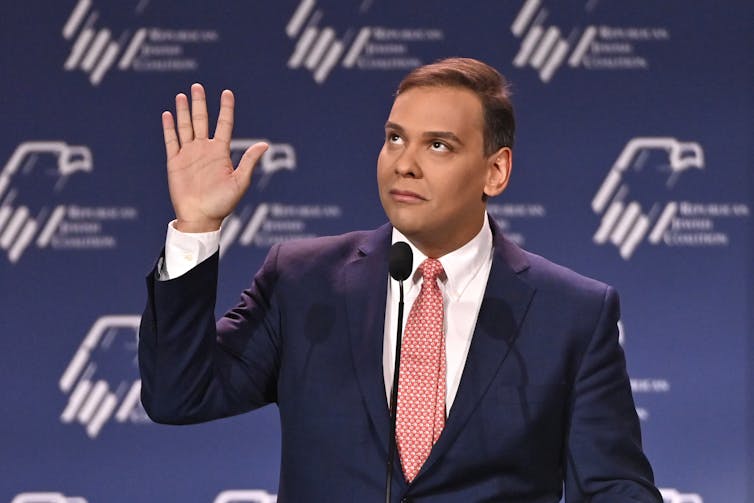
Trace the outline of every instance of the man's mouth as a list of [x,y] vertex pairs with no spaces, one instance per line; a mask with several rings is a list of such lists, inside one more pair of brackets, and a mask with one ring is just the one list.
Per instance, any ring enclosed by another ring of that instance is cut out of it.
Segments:
[[416,203],[426,201],[426,198],[414,192],[410,191],[394,189],[390,191],[390,195],[394,201],[398,202],[411,203]]

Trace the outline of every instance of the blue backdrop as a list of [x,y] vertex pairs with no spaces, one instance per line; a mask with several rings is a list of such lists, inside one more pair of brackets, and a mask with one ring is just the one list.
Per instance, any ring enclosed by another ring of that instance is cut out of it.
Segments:
[[148,0],[109,2],[102,0],[27,0],[3,5],[0,93],[0,268],[2,417],[0,421],[0,499],[19,503],[171,501],[269,503],[276,499],[280,441],[275,407],[201,426],[169,427],[150,424],[138,402],[139,381],[135,358],[138,319],[145,299],[143,278],[159,251],[172,213],[167,193],[160,116],[193,81],[204,82],[214,111],[222,88],[234,89],[237,101],[234,152],[238,155],[257,138],[272,144],[254,176],[253,187],[224,227],[218,307],[233,305],[273,242],[376,226],[384,221],[375,186],[376,159],[395,86],[409,69],[445,56],[470,56],[489,62],[512,80],[518,127],[512,185],[488,209],[510,236],[524,247],[617,287],[622,298],[622,335],[647,452],[666,501],[674,503],[748,502],[754,500],[754,269],[751,212],[754,199],[752,116],[754,3],[713,1],[489,0],[462,6],[458,1],[418,0],[412,2],[303,0],[263,2]]

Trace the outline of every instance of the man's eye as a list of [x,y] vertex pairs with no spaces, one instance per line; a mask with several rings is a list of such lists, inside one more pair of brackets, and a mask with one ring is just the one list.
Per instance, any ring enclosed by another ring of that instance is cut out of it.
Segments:
[[393,133],[389,133],[387,136],[387,141],[391,143],[398,144],[402,143],[402,138],[397,134]]
[[446,144],[440,141],[433,141],[432,143],[431,141],[431,146],[432,150],[443,152],[446,152],[451,150]]

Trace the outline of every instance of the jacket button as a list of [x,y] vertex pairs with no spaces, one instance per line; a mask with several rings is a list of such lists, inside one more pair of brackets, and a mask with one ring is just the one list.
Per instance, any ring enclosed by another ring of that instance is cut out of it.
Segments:
[[412,499],[408,497],[404,497],[403,499],[402,497],[401,503],[412,503]]

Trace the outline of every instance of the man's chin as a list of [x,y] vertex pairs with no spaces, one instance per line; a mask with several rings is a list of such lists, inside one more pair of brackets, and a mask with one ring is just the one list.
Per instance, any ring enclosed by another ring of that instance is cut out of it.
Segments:
[[421,236],[426,233],[426,229],[424,223],[417,219],[395,218],[390,218],[390,221],[393,227],[403,234],[407,238],[415,242],[421,240]]

